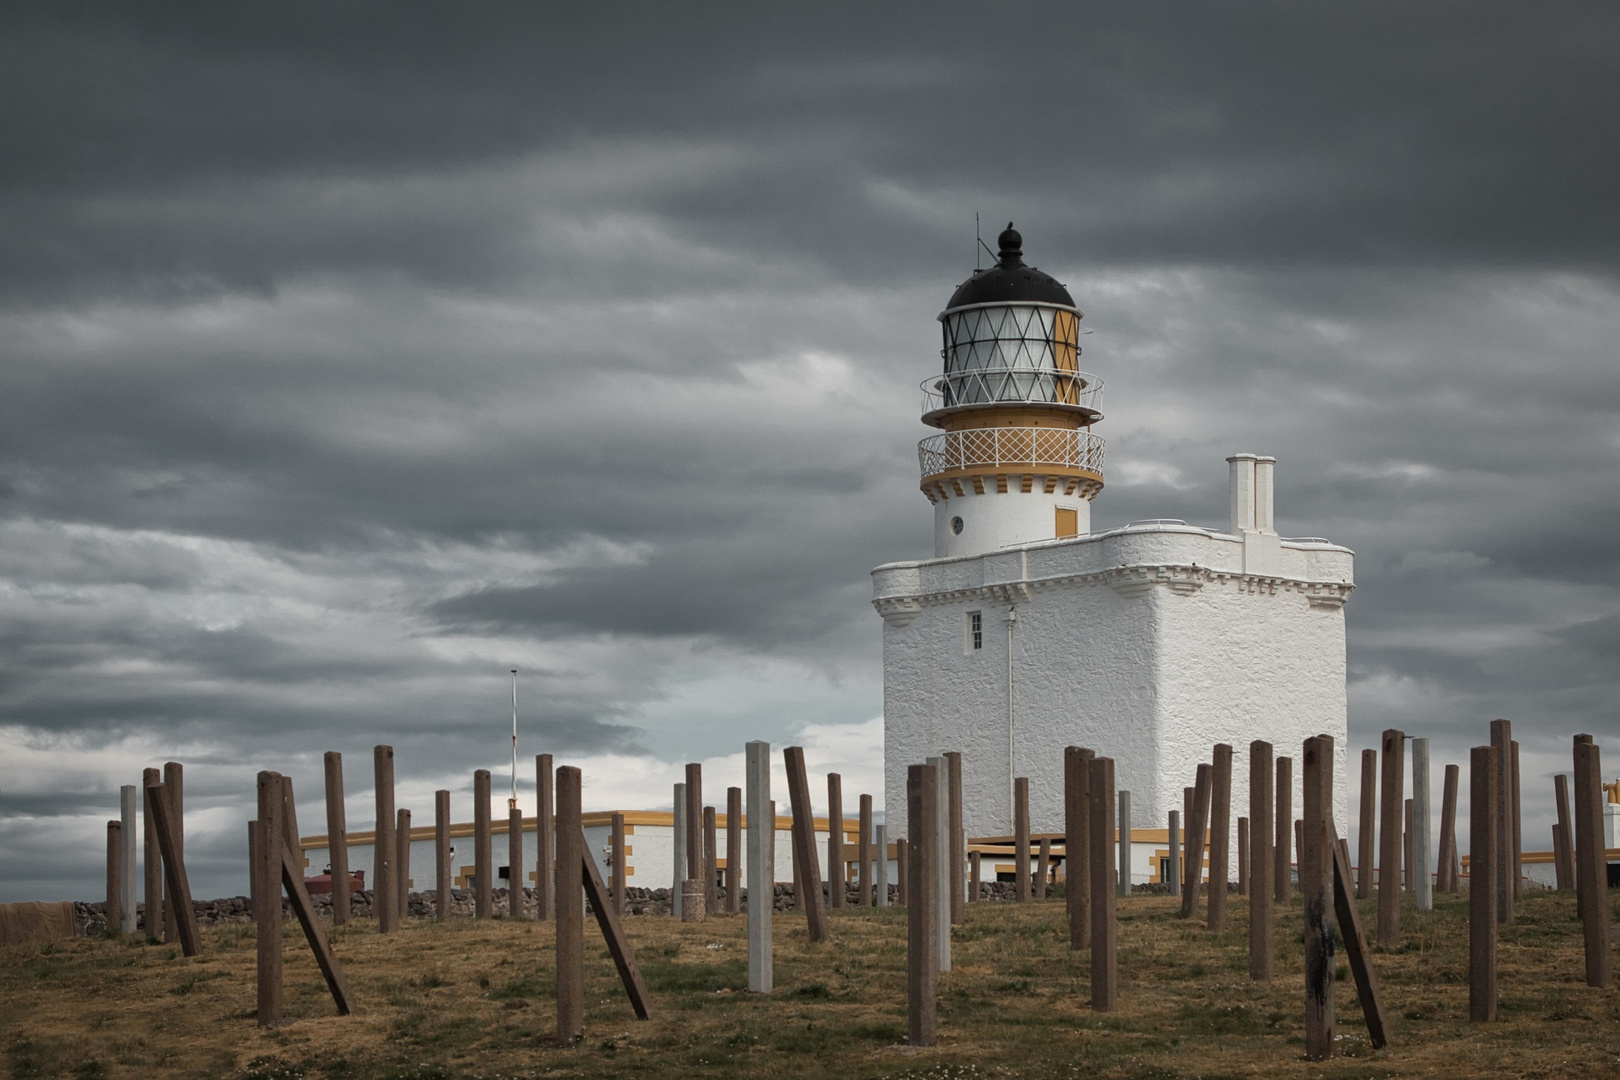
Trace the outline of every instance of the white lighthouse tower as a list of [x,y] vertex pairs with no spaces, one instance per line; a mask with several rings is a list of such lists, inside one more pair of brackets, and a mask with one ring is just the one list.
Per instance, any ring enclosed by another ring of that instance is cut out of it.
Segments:
[[[1227,459],[1231,516],[1223,526],[1203,527],[1157,518],[1100,533],[1091,531],[1090,502],[1103,488],[1103,442],[1091,429],[1100,419],[1101,380],[1079,369],[1079,309],[1063,284],[1023,262],[1022,237],[1010,227],[1000,235],[997,264],[962,283],[939,318],[944,330],[943,370],[924,382],[924,423],[942,430],[920,442],[921,490],[935,508],[935,559],[884,565],[874,570],[874,606],[883,618],[886,808],[892,836],[905,834],[905,766],[953,749],[963,754],[965,828],[973,837],[1010,833],[1013,779],[1030,778],[1032,822],[1037,831],[1061,831],[1063,747],[1078,744],[1115,758],[1117,786],[1132,792],[1137,825],[1160,828],[1216,742],[1244,751],[1255,738],[1271,741],[1277,755],[1298,757],[1304,739],[1321,733],[1335,737],[1337,817],[1344,823],[1346,714],[1343,606],[1353,587],[1353,552],[1320,538],[1282,538],[1273,524],[1274,458],[1246,453]],[[1246,770],[1234,776],[1233,806],[1247,806]]]

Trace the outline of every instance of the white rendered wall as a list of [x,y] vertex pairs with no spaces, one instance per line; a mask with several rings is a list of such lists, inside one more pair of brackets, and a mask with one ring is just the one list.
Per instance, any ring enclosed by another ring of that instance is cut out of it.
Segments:
[[[991,552],[1013,545],[1056,538],[1056,508],[1070,509],[1076,511],[1079,534],[1090,531],[1090,502],[1076,494],[1066,496],[1058,492],[1045,494],[1045,477],[1037,476],[1029,494],[1015,488],[1004,493],[995,491],[992,477],[986,477],[988,490],[980,496],[964,483],[965,495],[946,498],[935,504],[935,557],[948,557]],[[964,524],[961,534],[954,533],[951,522],[959,516]]]

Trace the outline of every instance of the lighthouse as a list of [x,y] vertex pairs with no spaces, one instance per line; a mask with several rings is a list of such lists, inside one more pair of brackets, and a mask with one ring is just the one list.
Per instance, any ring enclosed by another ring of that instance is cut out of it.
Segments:
[[[1104,486],[1101,379],[1081,368],[1081,311],[1065,285],[1025,261],[1022,235],[1010,225],[999,237],[995,266],[977,270],[956,289],[938,317],[943,339],[940,367],[923,382],[922,423],[937,430],[919,442],[920,490],[934,508],[934,559],[886,564],[872,571],[875,609],[883,620],[886,813],[892,835],[905,835],[905,767],[949,750],[963,754],[964,825],[971,837],[1010,833],[1014,780],[1028,777],[1034,830],[1062,831],[1063,747],[1079,744],[1116,760],[1116,786],[1132,792],[1136,824],[1160,829],[1216,743],[1232,744],[1242,762],[1252,740],[1271,741],[1277,755],[1298,758],[1304,739],[1323,733],[1335,737],[1335,816],[1345,825],[1346,666],[1343,609],[1353,587],[1353,551],[1320,537],[1281,537],[1275,525],[1276,458],[1244,451],[1226,457],[1228,521],[1203,525],[1162,517],[1094,532],[1090,506]],[[1247,775],[1234,775],[1233,806],[1247,806]],[[1138,881],[1155,880],[1156,866],[1145,859]]]

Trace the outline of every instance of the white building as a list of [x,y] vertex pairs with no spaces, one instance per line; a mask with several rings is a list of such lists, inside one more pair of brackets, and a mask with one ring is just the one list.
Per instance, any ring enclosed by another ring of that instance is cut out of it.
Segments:
[[906,835],[906,766],[952,749],[963,753],[965,826],[971,838],[1011,832],[1012,779],[1028,776],[1034,831],[1062,831],[1063,748],[1079,744],[1116,760],[1116,788],[1132,792],[1134,826],[1161,830],[1217,742],[1235,747],[1232,819],[1248,813],[1248,744],[1262,738],[1298,763],[1305,738],[1324,733],[1336,739],[1335,796],[1340,835],[1347,836],[1345,602],[1353,587],[1353,552],[1323,539],[1282,539],[1273,526],[1274,459],[1247,453],[1229,458],[1231,520],[1217,529],[1158,519],[1100,533],[1090,532],[1090,501],[1103,489],[1103,442],[1091,429],[1100,419],[1101,380],[1079,369],[1079,310],[1061,283],[1022,262],[1021,237],[1008,226],[996,265],[965,281],[939,318],[944,330],[943,374],[926,380],[924,422],[943,431],[920,443],[921,489],[935,508],[935,558],[874,569],[874,605],[883,619],[886,806],[891,837]]

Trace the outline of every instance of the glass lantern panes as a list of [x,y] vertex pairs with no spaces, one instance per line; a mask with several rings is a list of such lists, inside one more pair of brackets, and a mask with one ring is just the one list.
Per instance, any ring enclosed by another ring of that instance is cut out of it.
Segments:
[[1077,404],[1086,381],[1078,376],[1078,318],[1073,311],[1053,306],[1025,304],[981,306],[948,313],[943,321],[945,377],[941,386],[947,406],[1009,401]]

